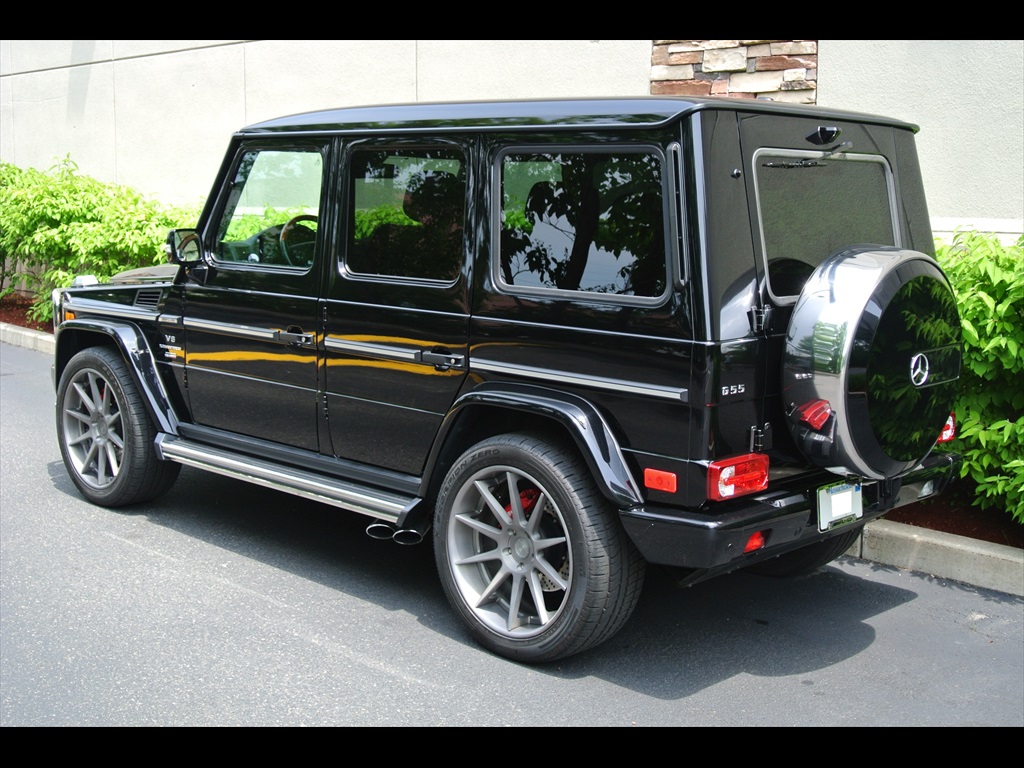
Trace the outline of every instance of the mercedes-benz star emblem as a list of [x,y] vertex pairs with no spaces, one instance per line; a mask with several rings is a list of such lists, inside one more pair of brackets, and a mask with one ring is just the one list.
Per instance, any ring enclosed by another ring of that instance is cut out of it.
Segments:
[[929,361],[927,357],[924,353],[918,353],[911,359],[910,366],[910,377],[913,384],[917,387],[921,387],[927,382],[929,375]]

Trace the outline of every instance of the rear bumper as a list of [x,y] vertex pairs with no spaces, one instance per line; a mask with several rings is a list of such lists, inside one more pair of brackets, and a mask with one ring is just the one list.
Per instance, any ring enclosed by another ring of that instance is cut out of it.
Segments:
[[[722,573],[846,532],[850,527],[841,527],[822,533],[817,526],[817,488],[838,479],[836,475],[825,472],[815,472],[775,483],[764,493],[729,502],[705,505],[698,510],[687,510],[651,505],[624,510],[620,513],[625,530],[649,563]],[[892,482],[890,486],[871,481],[863,484],[863,517],[852,525],[859,526],[896,508],[940,493],[959,473],[963,458],[958,453],[928,456],[917,469]],[[743,550],[751,535],[761,531],[766,545],[755,552],[744,554]]]

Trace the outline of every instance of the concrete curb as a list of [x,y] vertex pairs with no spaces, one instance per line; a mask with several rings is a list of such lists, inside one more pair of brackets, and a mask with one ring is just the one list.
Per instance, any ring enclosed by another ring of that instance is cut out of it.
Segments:
[[[862,534],[845,555],[926,574],[1017,596],[1024,597],[1024,550],[889,521],[883,519],[867,523]],[[52,356],[54,352],[54,338],[52,334],[35,331],[0,322],[0,342],[40,351]]]
[[46,353],[52,356],[55,350],[53,334],[36,331],[5,323],[0,322],[0,342],[5,343]]
[[866,524],[862,535],[846,554],[873,562],[919,572],[1017,596],[1024,597],[1024,549],[1001,545],[881,519]]

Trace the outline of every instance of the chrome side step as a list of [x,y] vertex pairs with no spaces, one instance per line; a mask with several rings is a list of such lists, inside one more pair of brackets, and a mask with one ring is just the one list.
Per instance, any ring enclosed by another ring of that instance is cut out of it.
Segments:
[[161,432],[154,443],[161,458],[311,499],[392,523],[396,523],[404,513],[421,500],[417,497],[408,496],[320,475],[296,468],[278,465],[253,457],[198,443]]

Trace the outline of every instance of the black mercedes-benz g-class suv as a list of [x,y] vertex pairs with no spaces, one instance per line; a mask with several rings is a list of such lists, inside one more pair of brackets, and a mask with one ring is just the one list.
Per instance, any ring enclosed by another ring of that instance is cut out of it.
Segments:
[[145,502],[170,489],[182,464],[234,477],[366,515],[369,535],[411,544],[431,536],[443,589],[473,636],[488,649],[517,661],[548,662],[590,649],[619,631],[635,607],[648,564],[674,568],[682,585],[745,567],[775,577],[807,573],[846,552],[866,522],[900,505],[938,493],[958,472],[959,456],[933,450],[949,431],[960,366],[960,323],[951,287],[936,262],[912,124],[870,115],[750,100],[623,98],[396,105],[320,111],[261,122],[236,132],[196,229],[170,232],[168,273],[54,291],[56,424],[66,470],[87,499],[111,507]]

